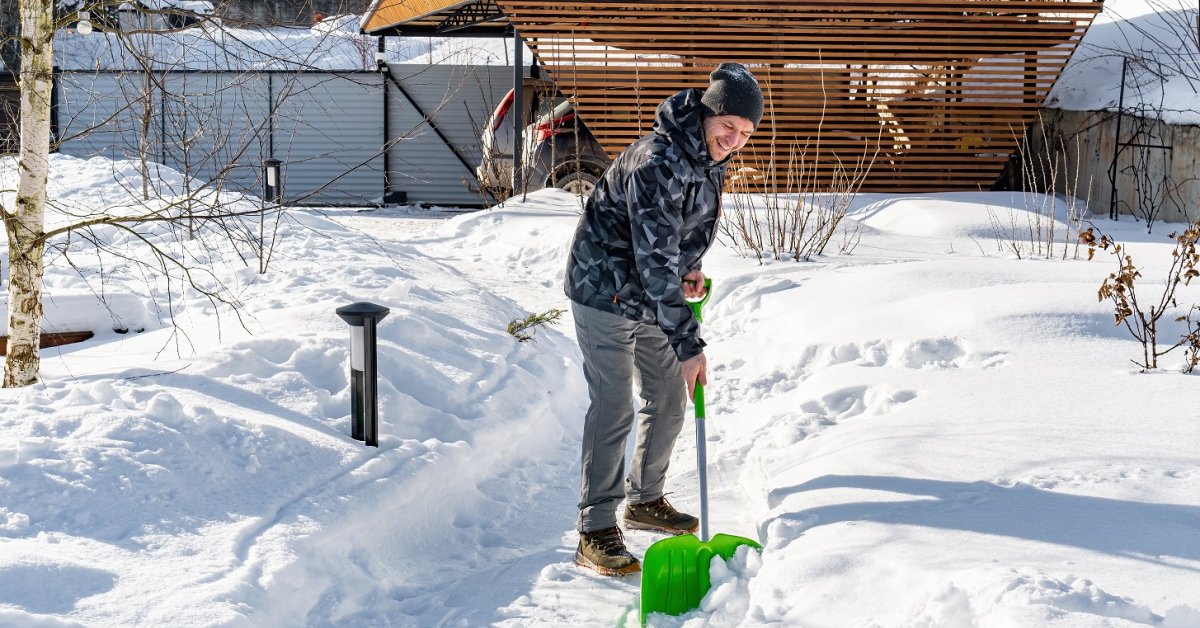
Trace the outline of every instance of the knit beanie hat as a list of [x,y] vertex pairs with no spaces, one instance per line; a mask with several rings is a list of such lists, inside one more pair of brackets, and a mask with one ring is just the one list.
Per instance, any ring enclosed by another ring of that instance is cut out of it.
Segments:
[[720,64],[710,75],[710,84],[700,100],[707,108],[711,115],[737,115],[750,120],[757,129],[763,113],[763,98],[758,82],[746,67],[737,63],[726,62]]

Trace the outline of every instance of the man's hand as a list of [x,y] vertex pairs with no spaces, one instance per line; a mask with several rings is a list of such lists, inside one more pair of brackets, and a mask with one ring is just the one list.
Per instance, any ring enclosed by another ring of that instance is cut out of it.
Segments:
[[697,381],[703,385],[707,385],[706,374],[706,356],[703,353],[688,359],[681,363],[682,374],[688,389],[688,400],[694,400],[695,386]]
[[705,293],[705,276],[703,272],[699,270],[693,270],[682,276],[682,286],[685,298],[690,299],[698,299],[703,297]]

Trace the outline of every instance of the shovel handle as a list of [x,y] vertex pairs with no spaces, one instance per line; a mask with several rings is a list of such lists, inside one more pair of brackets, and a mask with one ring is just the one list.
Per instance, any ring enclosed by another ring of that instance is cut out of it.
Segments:
[[697,462],[700,505],[700,539],[703,543],[709,540],[708,523],[707,467],[706,458],[706,443],[704,413],[704,397],[703,386],[697,382],[694,398],[696,417],[695,429],[696,437]]
[[[697,323],[702,322],[702,308],[709,301],[712,294],[712,279],[705,277],[704,284],[705,293],[703,297],[697,300],[688,300],[687,303]],[[704,394],[704,386],[697,381],[694,388],[693,401],[697,420],[703,420],[705,417]]]
[[[712,293],[712,279],[706,277],[704,281],[704,286],[705,292],[704,296],[697,300],[687,300],[687,304],[691,310],[694,317],[698,323],[702,321],[701,311],[703,306],[709,301]],[[690,281],[688,283],[695,283]]]
[[[707,473],[706,454],[704,385],[697,381],[694,390],[693,398],[696,420],[695,426],[700,505],[700,539],[702,543],[709,541],[708,520]],[[701,310],[709,300],[712,294],[712,282],[711,278],[706,278],[704,283],[705,293],[701,299],[687,302],[697,322],[702,322]]]

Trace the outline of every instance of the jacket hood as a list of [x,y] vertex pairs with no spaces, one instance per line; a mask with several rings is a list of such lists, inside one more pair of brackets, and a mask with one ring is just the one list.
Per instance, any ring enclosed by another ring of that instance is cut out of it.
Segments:
[[697,89],[685,89],[660,103],[655,114],[654,132],[669,138],[673,144],[680,146],[687,156],[698,166],[711,168],[722,165],[731,159],[732,154],[719,162],[713,160],[707,149],[703,125],[705,107],[701,101],[702,91]]

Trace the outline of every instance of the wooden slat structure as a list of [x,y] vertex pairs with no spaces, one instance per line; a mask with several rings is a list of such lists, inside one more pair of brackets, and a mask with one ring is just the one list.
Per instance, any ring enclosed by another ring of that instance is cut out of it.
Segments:
[[376,35],[486,37],[506,36],[511,33],[511,26],[494,0],[375,0],[364,16],[361,29],[364,33]]
[[796,187],[800,169],[820,187],[837,190],[847,175],[864,175],[861,190],[909,192],[990,188],[1097,13],[1104,7],[1101,0],[881,0],[819,1],[751,0],[716,3],[684,0],[545,2],[530,0],[493,0],[611,156],[651,128],[655,107],[662,99],[686,87],[705,87],[709,70],[724,60],[747,64],[763,86],[768,110],[757,133],[741,154],[741,166],[749,167],[761,185],[782,192]]

